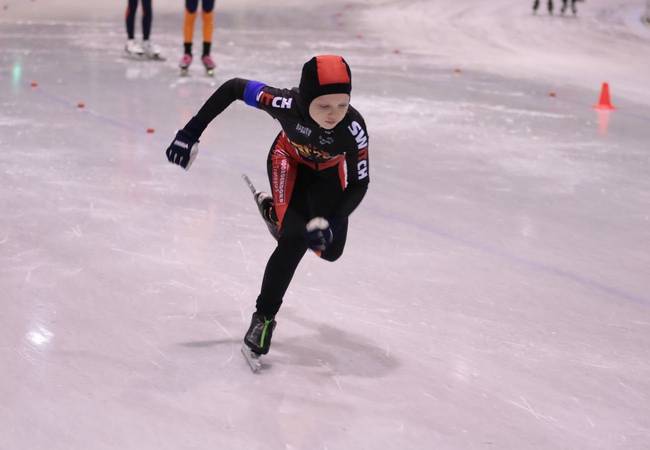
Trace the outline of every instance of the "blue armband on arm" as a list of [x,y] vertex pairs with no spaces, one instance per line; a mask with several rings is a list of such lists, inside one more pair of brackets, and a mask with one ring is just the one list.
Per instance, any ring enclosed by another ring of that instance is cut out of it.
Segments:
[[244,92],[244,100],[246,104],[250,106],[257,107],[258,105],[257,99],[258,95],[262,89],[267,85],[258,81],[249,80],[246,85]]

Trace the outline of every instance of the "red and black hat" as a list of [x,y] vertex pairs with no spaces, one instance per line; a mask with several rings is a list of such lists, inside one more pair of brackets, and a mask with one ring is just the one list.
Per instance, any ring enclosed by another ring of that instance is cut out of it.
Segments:
[[301,78],[299,87],[299,91],[306,107],[317,97],[322,95],[340,93],[351,94],[351,71],[346,61],[341,56],[335,55],[320,55],[312,58],[303,65]]

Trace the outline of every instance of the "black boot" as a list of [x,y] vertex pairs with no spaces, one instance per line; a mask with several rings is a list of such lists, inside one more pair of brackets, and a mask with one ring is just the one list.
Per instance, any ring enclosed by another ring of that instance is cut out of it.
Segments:
[[270,347],[272,335],[276,322],[272,317],[268,319],[258,312],[255,312],[252,317],[251,323],[244,339],[245,344],[255,353],[260,355],[268,353]]
[[255,200],[258,206],[259,211],[267,226],[272,236],[277,240],[279,236],[278,221],[274,208],[273,197],[269,194],[265,192],[258,192],[255,196]]

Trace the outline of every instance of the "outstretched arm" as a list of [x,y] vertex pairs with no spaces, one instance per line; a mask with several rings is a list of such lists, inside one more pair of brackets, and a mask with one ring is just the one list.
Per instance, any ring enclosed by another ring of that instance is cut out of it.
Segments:
[[195,116],[186,124],[184,128],[178,131],[174,139],[167,149],[166,154],[169,161],[180,166],[188,171],[198,152],[198,143],[201,135],[205,129],[214,118],[222,112],[234,101],[240,99],[244,99],[244,94],[249,80],[234,78],[222,84],[212,95],[201,108]]
[[220,86],[205,103],[198,112],[185,126],[183,130],[198,140],[205,129],[214,118],[222,112],[232,103],[236,100],[243,100],[245,90],[248,80],[238,78],[234,78],[227,81]]

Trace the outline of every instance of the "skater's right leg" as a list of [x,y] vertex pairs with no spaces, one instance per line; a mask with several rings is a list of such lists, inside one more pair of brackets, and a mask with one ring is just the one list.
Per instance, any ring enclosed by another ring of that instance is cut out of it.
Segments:
[[143,53],[143,49],[139,42],[135,41],[135,20],[138,2],[138,0],[128,0],[125,16],[125,22],[127,33],[127,42],[125,48],[126,53],[132,56],[140,57]]
[[534,0],[533,7],[533,12],[536,12],[538,10],[539,6],[540,0]]
[[554,7],[553,0],[548,0],[548,5],[547,3],[548,9],[548,11],[552,16]]
[[211,71],[215,69],[215,64],[211,56],[211,47],[213,35],[214,23],[213,11],[214,7],[214,0],[202,0],[202,12],[203,34],[203,44],[202,61],[207,71]]

